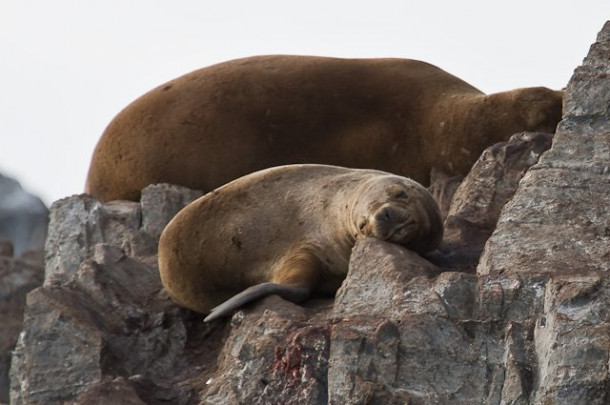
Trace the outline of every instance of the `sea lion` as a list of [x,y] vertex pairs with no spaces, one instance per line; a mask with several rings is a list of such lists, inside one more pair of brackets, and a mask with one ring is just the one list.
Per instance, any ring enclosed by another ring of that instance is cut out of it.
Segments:
[[138,200],[142,189],[150,184],[163,182],[209,191],[241,176],[264,168],[293,163],[321,163],[349,167],[377,169],[405,176],[427,185],[430,168],[436,167],[449,175],[465,175],[485,148],[520,131],[553,132],[561,117],[562,93],[540,87],[514,90],[487,96],[464,81],[432,65],[420,61],[403,59],[347,59],[299,56],[261,56],[230,61],[195,71],[171,81],[147,93],[120,112],[104,132],[94,151],[85,191],[102,201],[121,199]]
[[160,237],[158,257],[160,276],[165,289],[174,300],[181,305],[208,315],[208,321],[224,315],[245,303],[266,295],[276,294],[295,302],[302,301],[313,292],[334,293],[347,275],[349,256],[357,238],[372,237],[398,244],[420,253],[435,249],[442,239],[443,227],[438,206],[427,190],[413,180],[379,171],[320,165],[287,165],[263,170],[240,178],[194,201],[178,213],[165,228]]

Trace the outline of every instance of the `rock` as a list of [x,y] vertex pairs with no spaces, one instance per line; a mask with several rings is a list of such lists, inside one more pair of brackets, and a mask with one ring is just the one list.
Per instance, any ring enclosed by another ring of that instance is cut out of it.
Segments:
[[[192,361],[201,360],[202,356],[190,356],[188,362],[184,356],[188,345],[202,333],[203,325],[186,330],[193,322],[193,313],[179,308],[170,301],[162,289],[156,265],[157,233],[149,234],[144,228],[141,218],[160,208],[129,202],[112,202],[104,205],[85,195],[66,198],[54,203],[51,210],[50,230],[46,248],[46,276],[44,286],[33,291],[28,296],[24,319],[24,328],[15,351],[11,368],[11,403],[62,403],[70,401],[99,401],[109,403],[121,392],[129,391],[134,403],[169,400],[184,404],[191,394],[189,390],[177,391],[171,383],[176,376],[190,375],[196,367],[187,370],[181,375],[175,371]],[[163,206],[164,214],[177,213],[195,193],[174,186],[164,188],[169,195]],[[121,376],[129,377],[130,384],[125,383]]]
[[184,187],[166,184],[155,184],[146,187],[143,191],[141,196],[142,216],[142,229],[157,240],[158,240],[162,231],[167,223],[174,217],[178,210],[185,206],[190,202],[203,195],[202,191],[191,190]]
[[73,196],[55,202],[51,208],[49,233],[46,244],[46,271],[45,284],[64,282],[72,277],[85,259],[92,257],[94,247],[99,244],[106,244],[120,248],[127,254],[145,261],[150,259],[150,264],[156,265],[156,253],[158,238],[163,227],[173,216],[189,202],[199,197],[202,193],[178,186],[162,184],[148,187],[142,191],[141,204],[127,201],[114,201],[104,204],[87,195]]
[[456,186],[456,179],[450,180],[449,184],[437,174],[437,182],[432,185],[437,194],[445,195],[445,200],[451,195],[451,203],[446,216],[443,243],[440,249],[441,253],[429,257],[446,268],[462,271],[474,271],[486,242],[494,230],[502,208],[513,196],[521,179],[529,168],[537,162],[543,152],[549,149],[553,138],[552,134],[527,132],[514,135],[506,142],[496,144],[486,149],[482,154],[466,177],[452,193],[451,190]]
[[415,253],[396,245],[370,238],[363,242],[358,242],[354,248],[350,260],[350,274],[337,292],[334,305],[334,313],[336,317],[358,314],[366,314],[384,319],[400,319],[401,314],[413,305],[414,301],[405,300],[409,286],[409,282],[415,279],[437,276],[441,270]]
[[72,404],[103,405],[111,404],[132,405],[147,405],[140,398],[135,387],[127,380],[121,377],[114,379],[107,379],[94,386],[79,396],[73,401],[67,402],[68,405]]
[[209,386],[200,399],[202,404],[273,404],[296,403],[325,404],[328,397],[326,381],[330,328],[325,322],[308,321],[309,317],[303,308],[287,302],[276,296],[272,296],[263,300],[247,313],[239,312],[233,317],[231,324],[232,330],[218,359],[218,370],[208,382]]
[[28,250],[39,250],[43,248],[45,240],[48,221],[48,209],[40,199],[24,191],[18,182],[8,177],[0,175],[0,241],[7,240],[11,242],[14,248],[14,255],[19,256],[24,252]]
[[477,271],[481,274],[530,273],[564,273],[604,271],[610,271],[610,217],[607,210],[610,205],[610,98],[610,66],[607,56],[610,51],[610,22],[605,26],[581,67],[577,68],[567,87],[564,105],[564,116],[558,127],[553,146],[524,177],[515,196],[503,212],[494,233],[488,243]]
[[610,402],[607,388],[610,384],[606,360],[610,354],[608,307],[607,273],[610,268],[610,218],[607,213],[610,202],[610,86],[610,21],[604,27],[581,67],[577,68],[567,87],[563,119],[559,125],[552,147],[524,177],[512,201],[504,208],[494,232],[487,244],[477,269],[479,274],[497,278],[516,277],[523,279],[541,278],[545,293],[543,311],[535,311],[537,321],[532,340],[538,362],[532,370],[536,370],[533,391],[529,399],[534,403],[576,403],[599,404]]
[[23,326],[23,314],[26,303],[25,298],[27,293],[42,284],[44,273],[42,259],[43,255],[42,251],[29,251],[17,258],[13,258],[12,245],[9,241],[0,246],[0,317],[2,325],[0,329],[0,403],[8,402],[9,396],[9,372],[11,361],[11,353],[15,346]]
[[514,135],[508,141],[496,144],[486,149],[471,170],[465,180],[461,183],[453,197],[448,216],[447,226],[452,230],[457,229],[453,222],[466,222],[471,226],[486,231],[490,237],[500,215],[500,211],[516,192],[519,182],[529,168],[537,163],[540,155],[551,147],[553,134],[526,132]]
[[534,333],[534,349],[539,362],[537,375],[538,389],[533,397],[533,403],[600,404],[610,404],[608,363],[607,359],[610,354],[610,318],[607,309],[610,304],[610,285],[604,275],[598,274],[569,276],[561,274],[550,279],[546,288],[544,300],[544,312],[540,314]]

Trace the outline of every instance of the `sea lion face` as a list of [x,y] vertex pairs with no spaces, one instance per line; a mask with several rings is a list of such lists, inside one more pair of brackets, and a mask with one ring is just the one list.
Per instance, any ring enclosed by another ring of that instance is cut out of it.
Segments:
[[357,226],[362,236],[371,237],[398,244],[420,253],[424,253],[436,248],[441,241],[443,231],[442,222],[438,206],[427,190],[411,180],[392,176],[391,178],[376,182],[368,189],[362,205],[366,212],[359,217]]

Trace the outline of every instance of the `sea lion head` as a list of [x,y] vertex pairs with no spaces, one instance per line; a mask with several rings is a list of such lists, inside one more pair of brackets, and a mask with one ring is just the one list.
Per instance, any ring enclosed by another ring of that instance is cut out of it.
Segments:
[[443,233],[443,225],[439,208],[432,196],[424,187],[412,180],[402,177],[390,175],[373,179],[364,187],[355,206],[353,218],[354,216],[359,235],[363,237],[374,237],[378,239],[398,244],[421,254],[435,249],[440,243]]
[[[505,141],[509,136],[515,133],[525,131],[534,131],[554,133],[558,123],[562,117],[562,106],[564,91],[557,91],[542,87],[530,87],[492,94],[484,97],[479,109],[475,109],[472,116],[481,121],[481,126],[476,135],[488,133],[488,138],[495,133],[502,138],[490,139],[495,142]],[[488,117],[482,120],[478,117]]]

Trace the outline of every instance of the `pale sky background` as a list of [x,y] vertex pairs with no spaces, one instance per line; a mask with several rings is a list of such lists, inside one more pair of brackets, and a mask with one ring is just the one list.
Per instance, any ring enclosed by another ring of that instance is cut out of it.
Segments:
[[91,155],[97,141],[110,120],[129,103],[152,88],[195,69],[231,59],[261,54],[297,54],[345,57],[395,57],[419,59],[432,63],[463,79],[487,93],[539,85],[557,89],[564,87],[575,69],[582,61],[605,21],[610,19],[610,0],[444,0],[307,1],[273,0],[224,0],[208,1],[164,0],[0,0],[0,173],[15,177],[26,190],[39,196],[48,204],[57,199],[82,192]]

